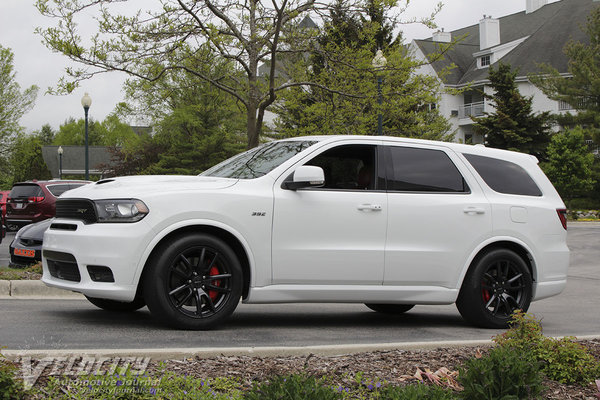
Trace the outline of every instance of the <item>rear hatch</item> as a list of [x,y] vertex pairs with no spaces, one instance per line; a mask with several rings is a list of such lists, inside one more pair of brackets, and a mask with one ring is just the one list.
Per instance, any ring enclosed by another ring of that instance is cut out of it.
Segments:
[[12,189],[9,195],[7,205],[7,218],[24,218],[31,217],[39,213],[39,203],[45,200],[45,197],[42,189],[36,184],[16,184]]

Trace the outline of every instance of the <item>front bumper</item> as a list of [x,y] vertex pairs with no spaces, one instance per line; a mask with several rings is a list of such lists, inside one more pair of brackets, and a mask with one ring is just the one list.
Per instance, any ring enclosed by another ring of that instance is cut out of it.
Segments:
[[[55,219],[54,224],[74,226],[76,230],[56,229],[52,227],[45,232],[42,256],[43,268],[42,280],[46,285],[81,293],[87,296],[129,302],[135,298],[139,276],[144,262],[141,258],[154,234],[151,229],[143,220],[136,223],[126,224],[113,224],[107,223],[85,224],[80,221]],[[93,280],[88,269],[89,265],[93,268],[108,267],[112,273],[115,282],[99,282]]]

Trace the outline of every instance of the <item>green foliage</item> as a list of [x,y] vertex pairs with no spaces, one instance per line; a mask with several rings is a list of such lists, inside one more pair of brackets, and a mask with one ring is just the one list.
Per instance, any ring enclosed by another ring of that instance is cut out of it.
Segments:
[[592,381],[600,375],[600,363],[587,351],[585,347],[575,341],[575,338],[567,337],[560,339],[547,338],[543,335],[540,322],[532,316],[516,310],[511,323],[511,328],[506,332],[494,338],[499,347],[513,352],[529,362],[533,363],[537,362],[541,363],[541,370],[548,378],[563,383],[577,383],[586,384]]
[[590,152],[584,141],[584,132],[582,127],[577,127],[554,135],[547,149],[548,159],[547,163],[542,164],[542,168],[563,198],[569,200],[585,193],[593,188],[594,182],[592,175],[593,171],[594,157]]
[[543,389],[541,371],[538,363],[511,348],[499,346],[480,358],[473,358],[467,361],[463,367],[459,369],[459,381],[464,388],[462,398],[469,400],[509,400],[538,398]]
[[451,390],[434,385],[430,386],[422,384],[416,384],[403,387],[389,386],[384,387],[379,393],[379,397],[377,398],[388,400],[448,400],[459,399],[458,394]]
[[13,148],[9,161],[12,174],[12,183],[20,182],[34,179],[41,180],[51,179],[52,176],[45,163],[42,156],[42,145],[44,144],[39,135],[33,135],[19,134],[14,141]]
[[203,380],[188,376],[179,375],[172,372],[163,372],[160,377],[132,375],[129,370],[124,373],[111,376],[98,375],[81,376],[76,379],[50,377],[49,383],[44,389],[47,398],[58,399],[82,399],[99,400],[108,398],[115,399],[133,399],[138,400],[155,399],[184,400],[188,399],[209,400],[242,399],[242,393],[237,382],[231,379],[221,378]]
[[484,94],[484,97],[492,102],[495,108],[494,113],[486,113],[481,117],[471,117],[475,122],[473,129],[484,136],[486,145],[491,147],[522,152],[534,155],[541,160],[545,159],[546,148],[550,140],[549,112],[534,114],[532,108],[533,97],[525,97],[520,94],[515,81],[516,74],[509,65],[500,63],[497,69],[490,67],[489,72],[490,85],[494,91],[493,95]]
[[25,398],[23,382],[17,377],[18,369],[13,363],[5,359],[1,353],[0,355],[0,400],[17,400]]
[[254,385],[252,389],[244,395],[244,398],[250,400],[277,400],[281,399],[292,400],[319,400],[338,399],[339,397],[335,391],[325,384],[324,380],[311,376],[301,375],[277,376],[268,381]]
[[[113,113],[107,116],[104,121],[98,122],[91,119],[88,120],[88,142],[89,146],[117,146],[124,147],[135,146],[140,140],[129,125],[121,121],[117,115]],[[81,118],[77,120],[69,118],[60,127],[53,140],[53,145],[70,145],[83,146],[85,143],[85,119]]]
[[[431,139],[452,139],[446,133],[450,128],[447,122],[432,105],[439,102],[440,84],[436,78],[415,73],[422,64],[411,56],[406,48],[401,45],[401,37],[393,39],[391,26],[394,21],[389,15],[393,4],[376,1],[362,1],[360,9],[348,10],[343,2],[337,1],[331,10],[329,21],[320,32],[316,45],[309,58],[298,58],[288,72],[294,81],[314,83],[301,86],[295,86],[281,93],[282,101],[275,105],[277,130],[285,136],[342,134],[372,135],[377,133],[378,115],[383,116],[382,133],[386,135],[404,136]],[[381,48],[387,60],[385,67],[378,69],[371,64],[377,48]]]
[[16,136],[24,131],[19,124],[19,120],[23,114],[30,110],[33,106],[37,95],[38,88],[34,85],[22,92],[19,85],[16,81],[16,74],[14,70],[13,61],[14,57],[12,52],[9,48],[5,48],[0,45],[0,187],[3,189],[9,189],[12,184],[12,179],[10,172],[9,158],[13,148],[13,141]]

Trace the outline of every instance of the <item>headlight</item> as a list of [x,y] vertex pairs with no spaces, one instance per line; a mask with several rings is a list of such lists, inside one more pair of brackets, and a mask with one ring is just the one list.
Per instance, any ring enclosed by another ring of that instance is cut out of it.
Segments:
[[108,200],[98,200],[94,201],[96,208],[99,223],[121,223],[136,222],[142,219],[149,213],[149,209],[141,200],[133,199],[112,199]]

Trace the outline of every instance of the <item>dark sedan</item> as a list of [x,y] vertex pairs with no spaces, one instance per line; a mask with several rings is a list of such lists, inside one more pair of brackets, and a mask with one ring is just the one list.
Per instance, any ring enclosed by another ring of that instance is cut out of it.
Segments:
[[20,229],[16,234],[14,239],[10,245],[9,248],[11,258],[10,261],[10,266],[14,268],[23,268],[41,261],[41,257],[43,238],[44,233],[52,223],[53,218],[28,225]]

